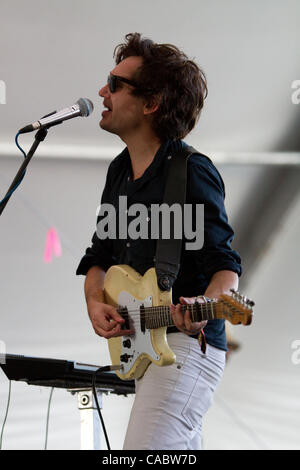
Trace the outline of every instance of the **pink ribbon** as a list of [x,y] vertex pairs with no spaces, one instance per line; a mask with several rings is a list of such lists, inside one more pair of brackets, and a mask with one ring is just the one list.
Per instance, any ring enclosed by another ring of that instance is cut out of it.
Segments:
[[49,229],[46,236],[46,240],[44,254],[44,263],[48,263],[52,262],[52,254],[54,253],[56,257],[57,257],[61,256],[62,252],[60,241],[57,232],[55,228],[50,228],[52,229]]

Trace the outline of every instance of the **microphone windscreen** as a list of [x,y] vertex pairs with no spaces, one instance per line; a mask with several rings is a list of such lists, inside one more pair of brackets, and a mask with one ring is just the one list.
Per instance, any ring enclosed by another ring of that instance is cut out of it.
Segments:
[[93,112],[94,106],[91,100],[90,100],[86,98],[81,98],[75,103],[79,105],[80,113],[81,111],[81,116],[87,117],[88,116]]

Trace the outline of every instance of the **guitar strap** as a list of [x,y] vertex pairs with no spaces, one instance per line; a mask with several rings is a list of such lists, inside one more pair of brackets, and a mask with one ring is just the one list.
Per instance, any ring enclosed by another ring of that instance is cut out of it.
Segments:
[[[182,242],[182,238],[174,239],[175,229],[175,216],[174,223],[170,228],[170,238],[166,239],[162,238],[160,229],[160,236],[157,242],[155,261],[155,267],[157,278],[157,282],[160,289],[164,291],[171,289],[179,272]],[[193,154],[199,154],[199,152],[191,146],[186,146],[179,151],[173,154],[169,162],[169,167],[165,189],[163,202],[170,207],[175,203],[180,204],[182,217],[184,213],[184,205],[186,198],[187,164],[189,157]]]

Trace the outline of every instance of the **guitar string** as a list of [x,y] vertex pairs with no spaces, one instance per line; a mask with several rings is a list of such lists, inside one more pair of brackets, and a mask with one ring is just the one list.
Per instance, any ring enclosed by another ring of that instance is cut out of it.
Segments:
[[[191,307],[193,313],[199,309],[203,311],[207,310],[211,310],[218,305],[220,306],[224,306],[224,301],[214,301],[206,303],[197,303],[197,307],[195,303],[191,304],[181,304],[181,310],[189,310]],[[124,311],[124,313],[138,312],[138,317],[141,312],[141,307],[147,310],[151,309],[151,311],[155,311],[163,309],[165,314],[167,309],[170,313],[170,305],[145,306],[144,305],[137,308],[128,310],[126,306],[117,305],[117,311]],[[238,312],[240,309],[232,305],[227,305],[231,310]],[[253,311],[245,305],[241,305],[241,307],[246,310],[250,313]],[[239,312],[239,314],[244,314],[244,312]]]
[[[145,314],[158,313],[166,314],[170,313],[170,307],[168,306],[151,306],[149,307],[144,307],[146,311]],[[133,314],[130,316],[139,316],[144,313],[139,309],[132,309],[128,310],[125,306],[120,308],[116,308],[119,314],[120,313],[128,314],[126,313]],[[244,315],[244,313],[243,312],[239,312],[237,308],[231,306],[230,308],[236,313],[240,315]],[[209,307],[201,308],[202,312],[209,311],[211,312],[212,310],[211,306]],[[192,307],[192,312],[190,313],[197,313],[197,307]],[[188,311],[190,310],[188,309],[183,309]],[[147,310],[151,308],[151,311]],[[212,306],[215,307],[216,304]],[[138,312],[136,313],[133,312]]]
[[[124,317],[129,316],[130,316],[130,318],[136,317],[140,319],[144,312],[144,314],[146,318],[145,319],[152,321],[163,318],[172,319],[169,306],[155,306],[151,307],[145,307],[145,309],[151,309],[150,311],[142,312],[138,309],[134,309],[128,310],[123,307],[117,311],[121,314],[123,313]],[[196,308],[194,307],[192,313],[191,311],[192,316],[195,312]],[[195,321],[193,318],[191,320]],[[158,314],[160,314],[159,318]],[[136,312],[138,313],[133,313]]]
[[[147,310],[149,311],[144,312],[139,309],[131,309],[129,310],[125,307],[120,308],[116,308],[119,314],[120,313],[127,314],[127,313],[132,315],[130,316],[137,316],[137,317],[143,314],[144,313],[147,315],[151,315],[151,313],[171,314],[170,313],[170,307],[166,306],[155,306],[151,307],[143,307],[146,309],[151,309],[151,311]],[[191,309],[194,310],[190,313],[197,313],[197,308],[195,307]],[[188,311],[190,310],[188,309],[183,309]],[[211,311],[211,307],[209,310]],[[203,311],[206,309],[202,309]],[[138,313],[133,313],[136,312]]]
[[[145,312],[145,316],[149,321],[153,320],[153,321],[159,318],[164,318],[168,317],[168,319],[172,319],[170,312],[170,310],[165,310],[161,311],[161,309],[157,308],[154,307],[150,312]],[[202,320],[206,320],[217,319],[215,315],[215,311],[211,309],[204,311],[203,309],[202,314],[206,313],[206,317],[202,317]],[[128,315],[131,318],[136,317],[140,318],[143,314],[137,310],[130,310],[128,311]],[[197,318],[193,319],[193,315],[198,313],[196,309],[195,309],[191,312],[190,312],[192,316],[191,320],[194,322],[198,320]],[[119,311],[120,314],[124,313],[124,317],[126,317],[127,315],[127,310],[126,312]],[[238,312],[235,313],[242,316],[242,313]],[[160,317],[157,316],[157,314],[160,314]],[[135,311],[139,313],[133,313],[131,312],[136,312]]]
[[[146,311],[144,314],[147,318],[147,319],[154,320],[158,313],[162,317],[167,317],[172,318],[171,315],[169,306],[153,306],[151,307],[145,307],[145,309],[151,309],[150,311]],[[125,318],[127,315],[131,318],[135,317],[140,318],[143,314],[140,309],[133,309],[129,310],[125,307],[121,307],[120,309],[117,308],[118,313],[123,314]],[[200,307],[202,311],[201,314],[207,313],[207,317],[202,320],[208,320],[216,319],[214,308],[213,310],[211,306],[208,308],[204,303],[205,307]],[[232,313],[239,316],[244,316],[246,313],[238,311],[235,307],[231,306]],[[192,307],[191,315],[197,314],[197,307],[193,306]],[[192,318],[193,321],[196,321],[196,319]],[[187,308],[186,311],[189,311]]]

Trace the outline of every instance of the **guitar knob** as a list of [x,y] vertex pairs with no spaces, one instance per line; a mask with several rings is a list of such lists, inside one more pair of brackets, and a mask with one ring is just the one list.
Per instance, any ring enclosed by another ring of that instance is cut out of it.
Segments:
[[120,358],[121,362],[127,363],[129,358],[127,354],[123,354],[125,355],[121,355]]
[[121,362],[128,363],[129,359],[134,356],[132,355],[124,354],[120,356],[120,358]]
[[126,348],[131,348],[131,343],[130,339],[127,339],[123,341],[123,346]]

